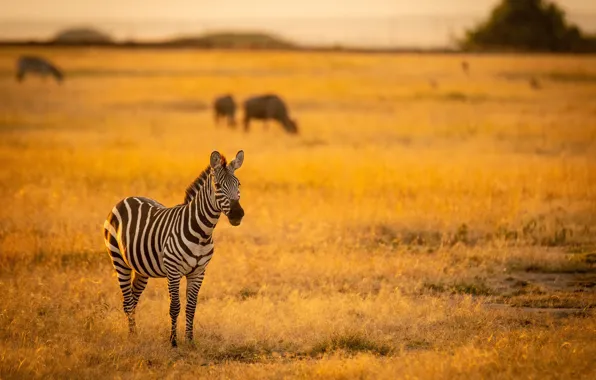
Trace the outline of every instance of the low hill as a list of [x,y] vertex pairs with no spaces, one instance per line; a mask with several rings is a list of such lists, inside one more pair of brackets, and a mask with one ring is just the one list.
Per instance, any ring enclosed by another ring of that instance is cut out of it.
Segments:
[[112,38],[107,34],[101,31],[91,28],[82,27],[84,28],[72,28],[61,31],[57,33],[53,40],[54,43],[62,44],[84,44],[88,43],[93,44],[109,44],[114,42]]
[[221,33],[213,33],[197,36],[185,36],[172,39],[165,42],[168,45],[178,45],[209,48],[235,48],[258,49],[289,49],[296,48],[296,45],[274,35],[256,32],[249,32],[245,33],[239,32],[223,32]]

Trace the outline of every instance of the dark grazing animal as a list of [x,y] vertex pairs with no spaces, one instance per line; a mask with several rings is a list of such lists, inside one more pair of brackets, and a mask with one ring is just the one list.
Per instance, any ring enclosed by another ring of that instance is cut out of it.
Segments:
[[187,189],[184,203],[173,207],[167,207],[152,199],[141,197],[127,197],[117,203],[109,214],[104,224],[104,240],[119,282],[123,297],[123,307],[129,323],[129,331],[134,334],[136,329],[135,310],[140,297],[150,278],[166,278],[170,299],[171,332],[170,339],[172,346],[177,346],[177,321],[180,311],[180,280],[186,276],[186,338],[190,341],[193,337],[193,323],[198,294],[204,278],[206,268],[214,253],[213,231],[222,214],[226,215],[231,225],[239,226],[245,213],[240,205],[240,183],[234,172],[242,166],[244,158],[244,151],[239,151],[234,160],[228,163],[219,152],[213,151],[210,157],[210,164]]
[[470,70],[470,66],[468,62],[466,61],[462,61],[461,63],[462,71],[467,75],[469,75]]
[[287,107],[285,103],[279,96],[272,94],[264,94],[266,95],[255,96],[248,99],[244,103],[244,125],[245,131],[249,130],[250,119],[265,120],[265,127],[267,127],[267,120],[277,120],[288,133],[297,134],[298,130],[297,124],[295,120],[290,119]]
[[228,122],[228,126],[234,127],[236,124],[235,116],[236,110],[236,103],[232,95],[226,95],[215,98],[213,105],[214,111],[214,116],[216,124],[218,124],[221,117],[227,118]]
[[429,83],[432,89],[438,89],[439,85],[437,81],[435,79],[431,79],[430,81],[429,79]]
[[44,77],[50,75],[54,77],[58,83],[62,82],[64,78],[63,72],[53,64],[44,58],[37,56],[21,56],[17,62],[17,73],[16,77],[19,82],[23,81],[27,73],[34,73]]

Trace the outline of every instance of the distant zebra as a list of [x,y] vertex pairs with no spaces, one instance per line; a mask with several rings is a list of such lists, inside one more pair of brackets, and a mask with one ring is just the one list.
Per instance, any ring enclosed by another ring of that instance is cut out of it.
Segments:
[[21,56],[17,62],[17,72],[16,77],[19,82],[23,81],[26,74],[33,73],[40,75],[44,77],[50,75],[54,77],[58,83],[62,82],[64,78],[63,72],[53,64],[44,58],[36,56]]
[[136,327],[134,314],[139,298],[146,286],[149,277],[167,278],[170,301],[171,331],[170,340],[173,347],[177,346],[176,326],[180,308],[179,288],[180,281],[183,276],[187,277],[186,337],[189,341],[193,339],[193,322],[198,294],[204,278],[206,268],[214,253],[213,231],[222,213],[227,216],[230,223],[238,227],[245,213],[239,203],[240,195],[240,184],[234,172],[243,165],[244,151],[239,151],[234,160],[227,164],[225,157],[215,150],[210,156],[210,164],[187,189],[183,204],[168,208],[154,200],[141,197],[129,197],[122,200],[113,208],[104,224],[104,234],[105,244],[112,260],[123,296],[124,311],[128,318],[130,333],[135,333]]

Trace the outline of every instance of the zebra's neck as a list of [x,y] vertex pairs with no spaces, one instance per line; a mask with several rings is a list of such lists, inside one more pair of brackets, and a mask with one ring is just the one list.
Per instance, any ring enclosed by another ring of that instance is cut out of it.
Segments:
[[221,214],[221,209],[219,208],[215,199],[215,190],[212,185],[213,174],[210,170],[200,183],[196,184],[196,195],[191,199],[187,205],[189,209],[189,214],[190,218],[189,222],[192,230],[199,234],[203,239],[208,239],[216,225]]

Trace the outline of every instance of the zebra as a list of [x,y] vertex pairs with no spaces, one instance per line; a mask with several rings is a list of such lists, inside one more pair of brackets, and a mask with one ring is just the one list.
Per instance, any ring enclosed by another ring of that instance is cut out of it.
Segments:
[[62,82],[64,78],[63,72],[53,64],[44,58],[37,56],[20,56],[17,62],[17,73],[16,75],[17,81],[22,82],[27,73],[36,73],[42,76],[51,75],[55,78],[58,83]]
[[222,213],[227,216],[231,225],[239,226],[245,213],[240,204],[240,183],[234,172],[241,167],[244,159],[244,153],[241,149],[228,165],[225,157],[216,151],[211,153],[210,164],[188,187],[185,194],[184,203],[169,208],[152,199],[141,197],[126,197],[114,206],[104,223],[104,238],[106,247],[117,275],[123,298],[123,308],[128,320],[130,334],[136,334],[135,310],[140,297],[147,284],[149,278],[167,278],[170,301],[171,333],[170,340],[172,347],[177,347],[177,321],[180,311],[179,284],[184,275],[187,280],[186,329],[185,334],[188,341],[193,341],[193,322],[198,294],[204,278],[205,270],[213,255],[214,247],[212,233]]

